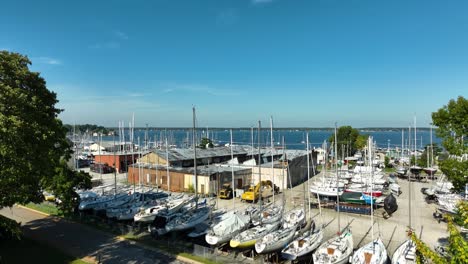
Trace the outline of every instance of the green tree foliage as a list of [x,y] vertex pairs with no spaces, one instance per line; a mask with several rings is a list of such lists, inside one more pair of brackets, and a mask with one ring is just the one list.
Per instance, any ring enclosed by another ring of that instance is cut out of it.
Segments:
[[[338,128],[337,133],[337,141],[338,155],[340,156],[343,150],[346,156],[348,149],[350,155],[355,155],[356,151],[365,147],[367,142],[368,135],[360,135],[358,130],[349,126],[343,126]],[[332,146],[334,146],[335,139],[335,135],[334,133],[330,136],[329,140]],[[341,149],[344,148],[344,150]]]
[[207,147],[209,148],[213,148],[214,146],[211,140],[212,139],[206,138],[202,138],[200,143],[199,146],[202,149],[206,149]]
[[82,189],[86,189],[91,187],[91,179],[88,174],[81,171],[76,172],[70,169],[66,162],[62,160],[59,166],[55,168],[55,172],[56,172],[54,177],[47,177],[43,179],[43,185],[48,187],[46,188],[55,194],[55,196],[61,201],[57,204],[59,209],[66,214],[73,212],[79,203],[79,197],[74,188]]
[[[430,165],[431,157],[431,145],[429,144],[428,143],[425,147],[423,152],[419,158],[418,156],[418,166],[426,167],[428,163],[428,153],[429,155],[429,167],[431,164]],[[433,158],[434,156],[433,164],[434,166],[437,165],[437,157],[442,150],[441,149],[438,145],[433,143]]]
[[457,206],[457,214],[454,218],[454,222],[460,226],[465,227],[463,228],[468,228],[468,201],[461,201]]
[[15,221],[0,215],[0,241],[5,240],[10,240],[14,239],[15,240],[19,240],[21,237],[21,231],[20,224]]
[[438,137],[443,138],[443,147],[451,154],[459,156],[468,152],[468,143],[466,139],[468,135],[468,100],[461,96],[456,101],[452,99],[447,105],[445,105],[436,112],[432,112],[432,119],[434,124],[438,127],[436,131]]
[[467,140],[468,130],[468,100],[461,96],[456,101],[452,99],[449,103],[441,108],[436,112],[432,112],[432,118],[434,125],[438,126],[436,132],[439,137],[443,139],[443,145],[448,152],[453,156],[440,162],[440,169],[454,185],[454,191],[462,191],[468,182],[468,178],[464,176],[468,175],[468,161],[460,158],[463,154],[468,154],[468,144]]
[[58,114],[63,110],[56,108],[57,99],[55,94],[47,89],[45,80],[36,72],[31,72],[27,66],[31,63],[29,59],[21,54],[4,51],[0,51],[0,167],[0,207],[11,206],[16,203],[25,204],[31,202],[39,202],[43,201],[42,190],[48,189],[58,194],[59,199],[66,203],[71,195],[60,195],[65,193],[62,189],[67,188],[73,193],[73,188],[83,183],[87,185],[89,181],[89,176],[77,175],[72,171],[65,171],[64,160],[69,159],[72,151],[66,137],[66,129],[58,118]]
[[385,167],[388,168],[391,166],[390,162],[390,158],[387,156],[385,156],[384,163]]
[[422,241],[412,232],[410,235],[412,239],[416,246],[417,252],[417,263],[425,263],[429,262],[426,260],[431,260],[431,263],[438,264],[442,264],[446,263],[446,260],[444,259],[435,252],[432,250]]

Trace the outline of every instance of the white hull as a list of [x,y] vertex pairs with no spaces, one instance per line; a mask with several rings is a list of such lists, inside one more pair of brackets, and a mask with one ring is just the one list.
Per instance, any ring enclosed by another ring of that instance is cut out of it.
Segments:
[[260,254],[265,254],[282,250],[285,247],[293,240],[296,230],[296,226],[285,229],[281,229],[269,234],[265,235],[262,240],[257,240],[255,247],[256,252]]
[[288,260],[294,260],[301,257],[306,255],[318,248],[323,239],[323,231],[324,230],[320,229],[312,233],[308,232],[303,236],[295,240],[288,245],[282,252],[282,257]]
[[191,213],[182,215],[179,217],[177,217],[167,224],[165,228],[167,232],[176,231],[181,231],[193,228],[197,225],[203,222],[208,219],[211,209],[212,208],[206,207],[202,207],[192,211]]
[[392,259],[392,264],[415,264],[416,262],[416,247],[414,243],[409,239],[400,245],[394,253]]
[[349,259],[353,252],[353,238],[352,233],[348,231],[340,235],[329,240],[320,246],[313,255],[313,259],[314,263],[329,264],[341,264],[348,263]]
[[354,254],[351,263],[354,264],[359,264],[363,263],[372,264],[385,264],[387,261],[387,252],[383,243],[379,237],[378,239],[371,242],[358,249]]

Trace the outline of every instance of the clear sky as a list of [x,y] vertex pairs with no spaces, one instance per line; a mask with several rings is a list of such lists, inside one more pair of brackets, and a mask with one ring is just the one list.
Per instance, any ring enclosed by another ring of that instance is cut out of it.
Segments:
[[58,94],[60,108],[66,109],[60,116],[65,123],[92,123],[116,127],[119,120],[129,121],[134,111],[137,126],[191,126],[191,106],[196,105],[199,126],[251,127],[259,119],[266,122],[271,114],[277,127],[292,126],[331,127],[335,124],[359,127],[398,126],[407,127],[416,113],[418,125],[427,126],[430,122],[430,114],[458,95],[468,96],[468,1],[400,0],[385,1],[367,0],[187,0],[39,1],[10,0],[2,2],[0,10],[0,48],[28,55],[33,62],[32,69],[41,72],[51,90]]

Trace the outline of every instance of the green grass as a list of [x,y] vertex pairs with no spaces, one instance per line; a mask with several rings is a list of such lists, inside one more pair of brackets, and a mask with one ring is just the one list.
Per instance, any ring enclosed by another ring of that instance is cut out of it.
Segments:
[[61,263],[84,264],[88,263],[70,256],[55,248],[27,238],[23,238],[19,241],[13,240],[4,241],[0,241],[0,249],[1,263]]
[[396,171],[395,168],[387,167],[386,167],[382,170],[386,173],[391,173]]
[[30,203],[25,205],[26,207],[42,212],[52,215],[59,216],[63,216],[62,212],[55,206],[55,204],[47,202],[45,202],[38,204]]

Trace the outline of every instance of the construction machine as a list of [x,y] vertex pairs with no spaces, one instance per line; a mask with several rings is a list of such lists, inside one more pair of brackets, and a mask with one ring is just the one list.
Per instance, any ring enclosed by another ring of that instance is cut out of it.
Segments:
[[220,199],[229,199],[233,198],[233,190],[230,185],[231,184],[227,183],[225,185],[224,183],[218,195]]

